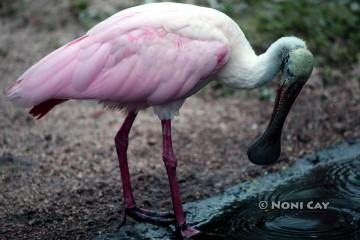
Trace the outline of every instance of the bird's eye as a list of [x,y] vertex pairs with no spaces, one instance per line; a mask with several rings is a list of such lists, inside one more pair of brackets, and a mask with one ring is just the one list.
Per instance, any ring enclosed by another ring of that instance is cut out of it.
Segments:
[[282,64],[281,65],[282,69],[286,68],[287,64],[288,64],[289,56],[288,54],[284,55],[283,54]]
[[291,77],[295,76],[294,75],[289,69],[289,67],[286,71],[288,76]]
[[289,55],[286,55],[285,59],[284,57],[284,62],[285,64],[288,63],[289,57]]

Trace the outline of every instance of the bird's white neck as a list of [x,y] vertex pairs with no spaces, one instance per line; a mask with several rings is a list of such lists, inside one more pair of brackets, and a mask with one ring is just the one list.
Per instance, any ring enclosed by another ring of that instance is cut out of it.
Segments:
[[223,82],[226,85],[233,88],[240,88],[249,89],[259,87],[274,79],[277,74],[281,69],[283,61],[285,57],[291,49],[302,47],[306,47],[305,43],[300,39],[295,37],[284,37],[279,39],[270,46],[264,54],[256,55],[252,48],[245,38],[245,41],[244,39],[234,42],[232,49],[232,53],[229,61],[222,71],[219,74],[219,80]]

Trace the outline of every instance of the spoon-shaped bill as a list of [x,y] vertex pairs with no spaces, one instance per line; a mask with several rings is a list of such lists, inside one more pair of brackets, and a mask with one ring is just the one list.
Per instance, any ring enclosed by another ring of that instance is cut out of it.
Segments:
[[250,161],[255,164],[262,165],[268,165],[273,163],[279,158],[281,151],[281,137],[283,126],[290,109],[305,83],[301,81],[296,81],[291,84],[292,85],[286,86],[283,83],[279,88],[277,94],[272,116],[268,126],[264,133],[252,144],[247,153]]

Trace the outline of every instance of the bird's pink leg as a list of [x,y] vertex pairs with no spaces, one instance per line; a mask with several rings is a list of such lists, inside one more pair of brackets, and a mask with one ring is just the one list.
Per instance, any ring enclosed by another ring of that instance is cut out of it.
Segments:
[[[154,212],[144,209],[136,207],[136,203],[135,202],[131,185],[127,158],[128,140],[130,130],[137,115],[135,112],[130,112],[122,125],[115,138],[115,143],[118,156],[119,163],[122,183],[124,200],[125,208],[125,216],[127,215],[135,219],[135,220],[148,222],[161,225],[168,225],[174,223],[174,216],[172,213],[162,212]],[[125,217],[123,222],[125,224]]]
[[177,179],[176,174],[177,160],[173,151],[172,143],[171,130],[171,120],[162,120],[163,146],[163,158],[165,165],[168,177],[171,193],[172,200],[176,223],[177,223],[177,227],[180,232],[182,236],[188,238],[195,235],[199,233],[199,232],[186,223],[184,212],[182,207],[182,203]]
[[121,176],[123,192],[125,205],[126,208],[132,208],[136,206],[132,190],[129,171],[127,158],[128,138],[130,130],[137,115],[135,112],[130,112],[122,125],[115,138],[116,149],[118,157]]

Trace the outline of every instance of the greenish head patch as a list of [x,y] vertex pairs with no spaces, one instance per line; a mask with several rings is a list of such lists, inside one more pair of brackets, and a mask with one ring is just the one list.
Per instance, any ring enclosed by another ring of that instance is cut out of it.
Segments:
[[289,56],[286,70],[287,80],[290,83],[300,80],[301,81],[306,81],[309,77],[310,76],[313,69],[314,62],[314,58],[311,52],[305,48],[298,48],[289,52]]

